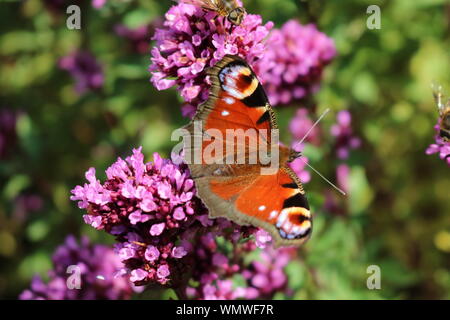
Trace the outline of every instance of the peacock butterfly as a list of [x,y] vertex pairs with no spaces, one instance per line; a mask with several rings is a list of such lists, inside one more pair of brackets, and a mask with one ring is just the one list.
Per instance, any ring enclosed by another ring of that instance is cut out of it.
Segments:
[[[299,153],[279,143],[272,132],[278,132],[276,119],[263,87],[246,61],[236,56],[228,55],[207,71],[211,85],[208,100],[200,106],[192,121],[185,127],[190,139],[184,139],[185,158],[197,187],[198,194],[207,207],[211,218],[223,217],[242,225],[251,225],[263,228],[271,234],[275,246],[283,246],[300,245],[309,239],[312,229],[312,218],[303,187],[299,179],[289,166],[289,162],[298,157]],[[268,150],[267,154],[270,161],[263,157],[261,150]],[[259,135],[245,134],[252,131],[263,132]],[[280,163],[274,168],[273,163]]]

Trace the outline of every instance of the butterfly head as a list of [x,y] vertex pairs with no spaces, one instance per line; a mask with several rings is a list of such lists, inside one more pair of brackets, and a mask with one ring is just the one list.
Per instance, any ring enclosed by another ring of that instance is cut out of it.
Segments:
[[291,149],[289,155],[288,160],[286,161],[291,162],[292,162],[298,158],[300,158],[302,155],[302,153],[294,150],[295,149]]
[[242,7],[238,7],[234,9],[228,14],[227,19],[233,24],[237,26],[238,26],[241,24],[244,17],[246,13],[245,9]]

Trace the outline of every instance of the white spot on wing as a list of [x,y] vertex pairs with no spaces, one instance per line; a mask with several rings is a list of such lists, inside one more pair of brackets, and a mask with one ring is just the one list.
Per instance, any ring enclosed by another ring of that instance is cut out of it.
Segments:
[[224,102],[230,105],[234,103],[235,101],[234,99],[230,97],[227,97],[222,100],[226,101]]
[[223,115],[221,116],[228,116],[230,114],[227,110],[223,110],[221,114]]
[[260,211],[264,211],[266,208],[266,206],[262,205],[257,209]]
[[277,216],[278,212],[277,210],[273,210],[270,214],[269,219],[273,219]]

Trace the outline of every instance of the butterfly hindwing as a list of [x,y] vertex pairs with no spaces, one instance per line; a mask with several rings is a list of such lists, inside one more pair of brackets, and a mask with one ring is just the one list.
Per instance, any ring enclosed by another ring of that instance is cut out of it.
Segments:
[[249,166],[247,175],[237,175],[217,177],[211,176],[197,179],[196,184],[200,198],[204,201],[210,211],[211,218],[225,217],[241,225],[252,225],[263,228],[271,234],[276,246],[285,245],[298,245],[303,243],[309,238],[312,228],[312,219],[310,213],[309,206],[302,188],[295,176],[289,168],[283,167],[272,175],[261,175]]

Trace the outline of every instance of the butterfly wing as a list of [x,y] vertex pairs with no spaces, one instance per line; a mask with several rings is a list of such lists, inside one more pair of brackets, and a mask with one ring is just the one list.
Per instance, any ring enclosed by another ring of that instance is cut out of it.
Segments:
[[227,177],[202,177],[197,182],[199,195],[209,208],[211,217],[225,217],[241,225],[251,225],[263,228],[271,234],[276,246],[287,245],[300,245],[309,239],[312,228],[312,219],[309,210],[309,206],[300,183],[293,172],[288,167],[282,167],[274,175],[261,175],[256,172],[251,173],[251,169],[247,175]]
[[[201,139],[205,133],[210,136],[214,136],[212,140],[203,139],[202,143],[190,144],[186,150],[189,158],[188,162],[197,162],[191,165],[191,172],[194,176],[209,175],[219,167],[215,165],[207,166],[207,164],[218,164],[220,159],[224,163],[228,163],[228,159],[242,160],[248,164],[248,158],[257,155],[262,147],[271,148],[271,133],[277,133],[277,127],[274,114],[263,88],[256,76],[246,62],[237,56],[227,55],[213,67],[209,69],[207,74],[212,84],[210,90],[208,100],[200,106],[193,120],[188,127],[192,137]],[[210,149],[213,144],[220,145],[220,155],[217,151],[212,155],[204,151]],[[196,161],[190,161],[193,155],[202,155],[201,164]]]
[[218,11],[219,8],[218,3],[219,0],[173,0],[176,1],[179,3],[182,3],[194,5],[205,9],[214,11]]
[[[260,151],[259,147],[264,146],[269,150],[272,145],[271,131],[277,129],[274,114],[263,88],[254,73],[245,61],[235,56],[226,56],[207,72],[212,83],[208,100],[200,107],[192,122],[187,127],[192,137],[202,137],[213,129],[217,133],[211,141],[202,141],[196,144],[192,141],[186,145],[186,154],[200,154],[200,161],[194,163],[190,157],[187,161],[196,184],[199,195],[209,209],[211,218],[225,217],[241,225],[252,225],[261,227],[271,233],[276,245],[297,245],[306,241],[310,234],[312,225],[308,204],[301,184],[298,178],[285,164],[290,151],[287,147],[279,147],[281,167],[270,174],[261,174],[261,170],[264,166],[259,162],[252,164],[248,162],[249,158]],[[247,162],[243,163],[226,161],[239,154],[239,145],[234,138],[227,135],[228,130],[235,132],[251,131],[264,132],[261,136],[248,135],[248,139],[242,142],[244,147],[240,153]],[[214,142],[222,146],[218,157],[205,154]],[[196,131],[195,124],[201,125]]]

